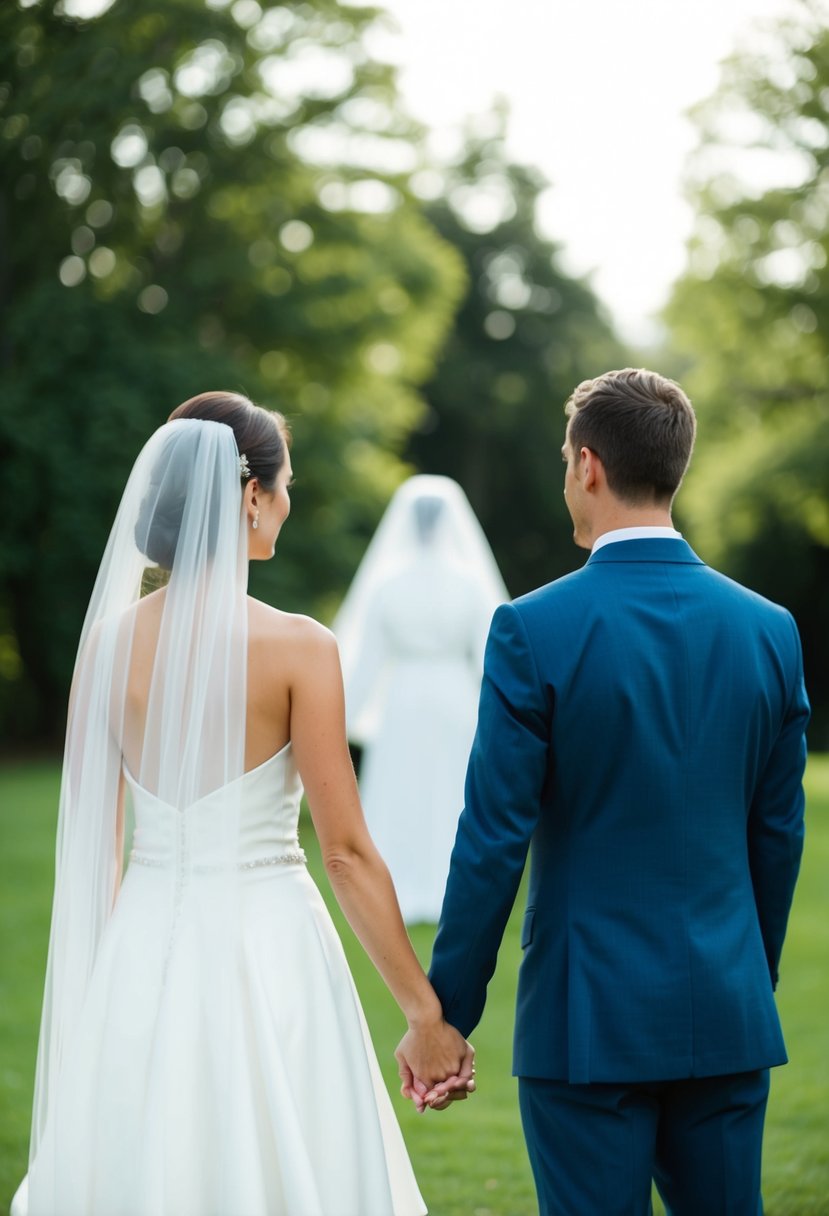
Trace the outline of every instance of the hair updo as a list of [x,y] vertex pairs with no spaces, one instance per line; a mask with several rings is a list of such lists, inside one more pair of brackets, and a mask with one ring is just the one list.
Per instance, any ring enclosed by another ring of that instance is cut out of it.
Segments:
[[[286,421],[281,414],[256,405],[242,394],[215,391],[200,394],[179,405],[170,415],[168,421],[192,419],[225,424],[233,431],[239,454],[246,456],[250,474],[241,479],[243,486],[254,477],[265,492],[272,493],[285,458],[290,435]],[[161,455],[152,477],[155,490],[142,504],[136,526],[136,541],[143,555],[163,569],[171,570],[186,504],[186,494],[180,480],[169,467],[173,452],[169,449]],[[219,521],[208,521],[208,532],[213,538]]]
[[269,411],[255,404],[242,394],[215,391],[200,394],[179,405],[170,415],[168,421],[183,419],[197,419],[222,423],[229,426],[234,432],[239,453],[247,456],[251,478],[256,478],[265,491],[272,492],[284,461],[289,438],[288,426],[284,417],[276,411]]

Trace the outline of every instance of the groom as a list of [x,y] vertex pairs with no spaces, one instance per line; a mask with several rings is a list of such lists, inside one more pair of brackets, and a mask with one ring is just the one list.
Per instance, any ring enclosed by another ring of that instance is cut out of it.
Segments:
[[448,1020],[468,1037],[481,1017],[502,934],[532,845],[514,1044],[521,1114],[542,1214],[578,1216],[646,1216],[653,1177],[672,1216],[755,1216],[760,1210],[760,1157],[769,1068],[787,1060],[773,995],[803,840],[803,774],[808,713],[798,636],[790,614],[706,567],[672,526],[671,505],[692,453],[696,421],[689,401],[678,385],[650,371],[626,369],[580,384],[567,404],[565,496],[577,545],[592,551],[584,568],[496,610],[488,642],[478,726],[430,974]]

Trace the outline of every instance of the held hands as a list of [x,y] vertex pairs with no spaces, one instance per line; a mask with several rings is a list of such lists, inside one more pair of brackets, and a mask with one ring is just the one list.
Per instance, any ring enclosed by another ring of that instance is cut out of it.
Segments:
[[444,1110],[454,1101],[465,1100],[475,1089],[474,1049],[455,1028],[440,1017],[420,1024],[411,1025],[398,1046],[395,1055],[401,1080],[401,1094],[412,1101],[420,1114],[428,1107],[434,1110]]

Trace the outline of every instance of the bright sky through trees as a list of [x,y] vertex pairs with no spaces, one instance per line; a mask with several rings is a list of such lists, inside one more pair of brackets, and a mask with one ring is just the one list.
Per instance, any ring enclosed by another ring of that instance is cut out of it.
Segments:
[[[685,267],[684,247],[693,216],[681,189],[687,156],[697,141],[685,111],[717,88],[720,59],[757,38],[756,30],[796,8],[796,0],[510,0],[378,0],[393,19],[376,27],[366,40],[373,55],[399,65],[403,98],[411,112],[433,130],[430,147],[437,156],[452,155],[463,120],[485,116],[497,96],[506,99],[511,112],[508,146],[517,159],[540,167],[552,184],[538,204],[544,234],[564,243],[568,271],[591,274],[592,284],[609,309],[623,337],[646,344],[658,335],[651,314],[665,302],[670,284]],[[344,59],[306,47],[297,62],[281,64],[282,77],[269,82],[274,91],[312,87],[330,97],[343,83]],[[212,8],[230,8],[246,28],[266,9],[254,0],[205,0]],[[66,11],[89,17],[110,7],[113,0],[64,0]],[[771,154],[760,190],[786,177],[787,166]],[[479,200],[481,216],[489,204],[497,224],[497,198]],[[387,164],[385,168],[404,171],[409,165]]]
[[670,283],[684,267],[684,245],[693,217],[681,194],[685,158],[695,145],[695,132],[683,112],[717,87],[719,61],[752,36],[752,28],[793,10],[791,0],[516,0],[382,0],[398,22],[400,34],[376,40],[377,53],[400,63],[402,93],[411,110],[436,131],[436,146],[451,146],[451,129],[469,115],[485,113],[495,95],[506,97],[511,109],[508,144],[515,156],[542,169],[553,185],[540,202],[540,217],[546,234],[565,243],[568,269],[594,272],[592,282],[626,338],[645,342],[656,333],[647,316],[664,302]]

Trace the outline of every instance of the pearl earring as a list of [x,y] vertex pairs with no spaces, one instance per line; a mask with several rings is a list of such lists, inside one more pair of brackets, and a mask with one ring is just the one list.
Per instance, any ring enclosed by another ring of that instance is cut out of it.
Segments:
[[251,525],[254,530],[259,528],[259,511],[257,508],[256,514],[252,521],[252,525]]

